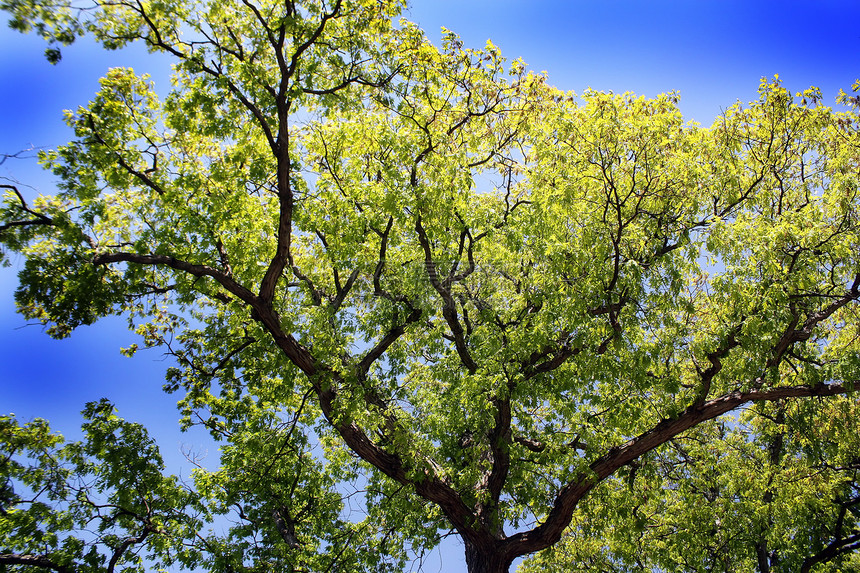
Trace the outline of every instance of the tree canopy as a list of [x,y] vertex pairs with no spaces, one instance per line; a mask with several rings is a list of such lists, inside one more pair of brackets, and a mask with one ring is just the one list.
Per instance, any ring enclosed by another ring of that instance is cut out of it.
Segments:
[[[855,382],[860,376],[860,199],[860,119],[856,100],[843,93],[844,112],[831,109],[814,88],[793,95],[778,79],[761,81],[758,101],[731,107],[708,128],[683,122],[674,93],[650,99],[629,94],[561,92],[489,43],[482,50],[467,48],[450,32],[436,48],[413,23],[396,19],[403,5],[396,0],[341,0],[202,2],[124,0],[75,4],[35,0],[2,0],[14,28],[39,32],[50,42],[47,58],[59,62],[61,46],[88,34],[111,50],[137,40],[176,59],[172,87],[165,95],[131,69],[109,69],[91,103],[66,115],[76,139],[40,157],[59,179],[57,195],[30,199],[8,183],[0,221],[1,245],[26,257],[16,298],[20,311],[59,338],[108,314],[124,315],[146,343],[174,356],[164,389],[178,395],[183,425],[203,424],[221,444],[220,469],[196,471],[190,484],[164,474],[157,447],[142,427],[117,418],[109,401],[87,405],[84,441],[65,444],[43,423],[1,419],[0,565],[60,571],[142,570],[149,565],[221,571],[397,571],[452,531],[463,539],[469,572],[506,572],[515,558],[534,554],[525,570],[611,571],[853,571],[858,567],[860,492]],[[224,532],[207,529],[220,515],[230,521]]]

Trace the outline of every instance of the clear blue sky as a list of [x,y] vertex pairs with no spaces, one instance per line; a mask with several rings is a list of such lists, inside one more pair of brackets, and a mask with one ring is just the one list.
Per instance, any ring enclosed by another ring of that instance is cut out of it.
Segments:
[[[490,38],[508,58],[523,58],[532,69],[548,72],[551,85],[579,92],[588,87],[618,92],[631,91],[650,96],[675,89],[681,93],[681,108],[686,118],[708,126],[716,115],[736,101],[755,99],[759,78],[778,74],[794,92],[815,85],[823,90],[826,101],[832,102],[839,88],[848,89],[860,73],[860,3],[856,0],[686,0],[416,0],[406,16],[422,25],[434,41],[438,41],[442,25],[460,34],[467,46],[480,47]],[[180,444],[206,449],[205,439],[201,434],[180,435],[176,430],[175,398],[162,394],[161,386],[166,363],[158,351],[141,352],[132,360],[119,355],[118,348],[134,341],[122,319],[107,320],[75,332],[70,339],[55,342],[15,314],[12,296],[16,283],[14,269],[0,269],[0,413],[13,412],[23,419],[43,417],[70,439],[79,435],[79,412],[85,402],[106,396],[114,401],[125,418],[145,423],[158,438],[172,471],[188,475],[189,465],[178,452]],[[85,42],[66,49],[61,64],[52,67],[43,57],[44,44],[37,38],[16,33],[4,26],[0,33],[0,153],[12,153],[32,147],[54,148],[71,138],[62,121],[62,110],[79,106],[91,98],[103,73],[111,66],[129,66],[140,72],[150,72],[159,84],[166,81],[169,59],[149,56],[140,47],[108,54]],[[52,180],[26,160],[10,160],[0,166],[0,177],[13,178],[46,194],[52,193]],[[452,573],[463,571],[461,551],[454,546],[443,553],[439,570]]]

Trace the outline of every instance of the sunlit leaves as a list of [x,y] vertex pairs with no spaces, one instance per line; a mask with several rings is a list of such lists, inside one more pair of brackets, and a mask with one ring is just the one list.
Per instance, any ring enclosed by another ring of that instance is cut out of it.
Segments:
[[[737,420],[703,426],[672,443],[659,454],[636,463],[594,492],[596,502],[578,512],[566,539],[554,550],[528,564],[524,571],[537,571],[548,563],[563,571],[586,571],[603,568],[614,571],[692,571],[715,570],[786,571],[844,571],[856,566],[856,556],[851,555],[857,532],[858,474],[856,450],[849,420],[856,415],[856,399],[839,399],[827,404],[795,403],[753,408]],[[845,434],[841,441],[822,440],[828,444],[828,452],[808,447],[828,433]]]
[[[63,450],[72,469],[128,513],[105,525],[104,544],[116,551],[123,545],[111,528],[140,526],[143,505],[164,510],[148,529],[153,534],[174,518],[170,504],[200,503],[196,510],[230,520],[228,529],[189,541],[212,570],[302,570],[398,568],[453,527],[472,544],[523,554],[550,546],[572,518],[567,554],[581,568],[750,569],[756,543],[795,552],[794,565],[822,550],[799,542],[810,534],[789,523],[788,499],[803,499],[796,515],[827,513],[847,482],[843,470],[811,471],[826,453],[844,459],[848,438],[822,412],[849,425],[856,413],[823,401],[783,413],[789,421],[770,424],[766,407],[735,425],[717,421],[692,427],[717,415],[720,400],[842,393],[858,378],[858,124],[856,111],[833,112],[813,89],[794,95],[777,80],[761,82],[758,101],[729,108],[710,128],[682,121],[676,94],[561,93],[519,61],[507,62],[493,44],[471,50],[451,31],[434,47],[415,24],[392,21],[403,5],[379,0],[191,4],[162,0],[60,8],[25,2],[4,3],[19,28],[35,27],[54,41],[88,30],[109,49],[137,40],[176,59],[171,87],[154,85],[127,68],[109,70],[92,102],[67,115],[76,140],[41,157],[60,179],[60,195],[29,204],[11,188],[2,209],[4,246],[27,255],[18,300],[23,311],[59,336],[109,313],[124,313],[147,346],[161,346],[174,358],[165,389],[178,393],[183,425],[202,424],[222,445],[220,469],[196,472],[194,495],[130,455],[137,449],[158,457],[141,428],[120,422],[105,403],[88,409],[88,441]],[[767,458],[779,435],[793,441],[777,459]],[[653,546],[649,559],[637,555],[645,539]],[[771,516],[780,540],[763,533]],[[693,557],[678,550],[686,544],[703,548]],[[824,501],[806,493],[829,491]]]

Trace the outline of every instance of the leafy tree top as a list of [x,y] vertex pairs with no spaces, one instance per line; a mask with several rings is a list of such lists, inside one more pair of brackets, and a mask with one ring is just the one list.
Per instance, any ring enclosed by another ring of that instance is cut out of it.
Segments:
[[555,545],[590,492],[624,468],[695,427],[748,403],[846,394],[858,378],[857,303],[860,292],[857,215],[858,121],[856,111],[833,112],[815,89],[794,96],[777,80],[762,80],[759,101],[730,108],[708,129],[684,123],[672,93],[649,100],[632,94],[561,93],[518,61],[508,63],[490,42],[483,50],[466,49],[450,32],[438,49],[411,23],[393,20],[403,6],[387,0],[210,3],[130,2],[58,5],[31,0],[5,0],[14,28],[34,28],[57,45],[89,33],[110,49],[138,40],[177,59],[172,88],[162,101],[149,81],[128,69],[110,69],[93,101],[66,116],[77,139],[41,158],[60,180],[58,195],[29,202],[10,184],[2,214],[2,243],[27,257],[16,298],[24,316],[41,320],[54,337],[113,313],[126,315],[148,345],[165,347],[177,360],[165,387],[179,394],[185,424],[202,423],[224,442],[223,471],[198,475],[199,492],[239,511],[240,523],[227,538],[205,546],[213,569],[310,567],[317,555],[337,554],[335,482],[364,478],[368,517],[353,535],[401,560],[404,546],[431,546],[447,528],[463,537],[469,571],[504,571],[515,558]]

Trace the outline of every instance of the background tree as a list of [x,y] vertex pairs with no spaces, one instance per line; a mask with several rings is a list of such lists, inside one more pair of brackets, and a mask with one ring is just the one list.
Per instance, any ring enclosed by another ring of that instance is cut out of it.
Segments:
[[[196,474],[196,491],[215,512],[235,511],[228,535],[181,542],[203,550],[186,561],[155,545],[165,563],[201,564],[214,570],[301,570],[335,566],[376,567],[367,555],[388,555],[399,568],[409,547],[428,547],[450,528],[463,538],[469,571],[506,571],[515,558],[555,545],[594,489],[644,455],[671,457],[674,438],[745,404],[846,394],[857,378],[857,300],[860,295],[857,222],[857,116],[822,106],[814,89],[794,97],[777,82],[762,82],[759,102],[729,109],[709,130],[683,124],[673,94],[651,100],[589,91],[578,97],[556,91],[518,62],[508,65],[490,43],[483,51],[465,49],[452,34],[438,50],[410,23],[391,24],[400,4],[382,1],[213,4],[123,2],[88,6],[60,6],[13,0],[4,4],[19,30],[33,26],[52,42],[66,43],[87,32],[111,49],[136,39],[177,59],[173,88],[162,103],[147,80],[126,69],[112,69],[92,103],[67,116],[77,140],[42,158],[60,179],[59,195],[30,203],[11,185],[4,211],[3,244],[27,256],[17,300],[24,315],[43,321],[55,337],[112,312],[127,315],[148,344],[167,348],[179,365],[168,373],[167,390],[179,391],[185,424],[201,423],[225,443],[221,471]],[[340,521],[346,486],[365,498],[367,518]],[[61,563],[55,545],[17,548],[7,563],[26,554]]]
[[11,417],[0,418],[0,474],[3,480],[0,501],[0,563],[6,571],[49,569],[57,572],[130,570],[142,571],[140,546],[149,548],[145,554],[153,565],[168,562],[188,563],[193,554],[180,544],[172,542],[196,533],[205,512],[193,495],[172,476],[162,476],[163,464],[157,447],[141,426],[124,422],[114,415],[110,403],[89,403],[84,413],[85,441],[62,446],[62,438],[50,433],[46,423],[39,420],[21,426]]

